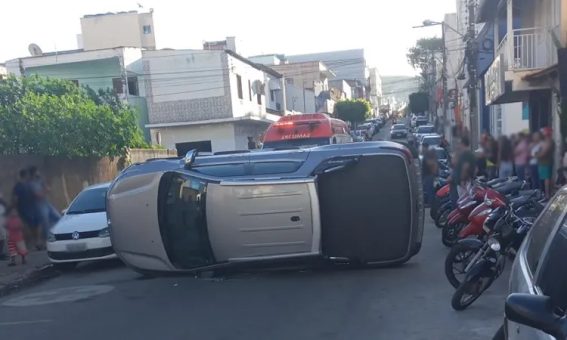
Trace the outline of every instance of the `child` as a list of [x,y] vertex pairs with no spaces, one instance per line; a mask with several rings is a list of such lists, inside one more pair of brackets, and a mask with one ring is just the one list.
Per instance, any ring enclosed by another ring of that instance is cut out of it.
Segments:
[[5,223],[8,236],[8,250],[10,258],[9,266],[16,266],[16,256],[20,255],[22,260],[22,264],[27,263],[25,258],[28,252],[26,247],[24,238],[23,233],[23,223],[19,216],[18,212],[16,207],[10,207],[7,212],[7,218]]

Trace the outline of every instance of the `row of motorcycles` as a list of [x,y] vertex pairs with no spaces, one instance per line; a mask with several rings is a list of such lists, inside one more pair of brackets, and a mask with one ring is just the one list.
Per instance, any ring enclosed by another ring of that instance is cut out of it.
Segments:
[[464,310],[480,297],[503,272],[507,258],[514,257],[522,242],[536,218],[544,208],[546,202],[543,194],[539,189],[529,190],[526,182],[514,177],[503,179],[496,179],[488,181],[480,177],[475,181],[470,190],[459,198],[456,207],[450,200],[450,185],[443,179],[438,179],[436,186],[436,193],[431,204],[431,216],[441,231],[442,244],[451,248],[445,260],[445,273],[448,280],[455,289],[451,303],[455,310]]

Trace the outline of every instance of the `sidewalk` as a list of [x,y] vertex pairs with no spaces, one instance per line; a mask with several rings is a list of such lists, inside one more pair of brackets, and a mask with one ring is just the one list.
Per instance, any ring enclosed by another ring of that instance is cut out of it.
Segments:
[[8,261],[0,261],[0,297],[4,296],[19,289],[32,284],[56,274],[49,262],[46,251],[31,251],[27,257],[27,264],[21,265],[19,257],[17,260],[17,265],[12,267],[8,267]]

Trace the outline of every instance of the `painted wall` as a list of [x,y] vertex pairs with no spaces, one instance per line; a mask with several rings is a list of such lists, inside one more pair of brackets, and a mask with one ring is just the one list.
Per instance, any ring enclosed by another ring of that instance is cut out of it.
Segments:
[[108,88],[112,89],[112,78],[116,78],[121,76],[121,68],[118,57],[113,59],[96,60],[81,62],[58,64],[26,68],[26,74],[29,75],[35,74],[43,76],[51,77],[70,80],[78,80],[79,84],[88,86],[95,90]]
[[174,127],[154,128],[151,129],[152,143],[157,145],[157,131],[161,136],[161,145],[167,149],[176,149],[176,143],[203,141],[211,141],[212,152],[235,150],[235,131],[233,123],[225,123],[223,124],[212,124]]
[[326,52],[300,55],[286,56],[290,63],[291,62],[322,61],[327,67],[333,71],[336,75],[333,79],[353,79],[360,80],[364,85],[368,85],[368,80],[369,74],[363,49],[354,49],[352,50],[347,50]]
[[232,117],[229,76],[226,57],[223,51],[183,50],[143,51],[143,72],[148,75],[145,80],[145,88],[148,107],[149,123],[166,123],[199,121]]

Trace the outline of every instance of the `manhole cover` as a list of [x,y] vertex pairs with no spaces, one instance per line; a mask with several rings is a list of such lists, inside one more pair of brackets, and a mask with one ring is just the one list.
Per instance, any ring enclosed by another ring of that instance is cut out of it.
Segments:
[[87,285],[89,286],[66,287],[35,293],[24,295],[10,299],[3,303],[4,306],[19,307],[23,307],[34,306],[66,302],[72,302],[87,299],[99,295],[107,293],[114,289],[114,286],[104,285]]

